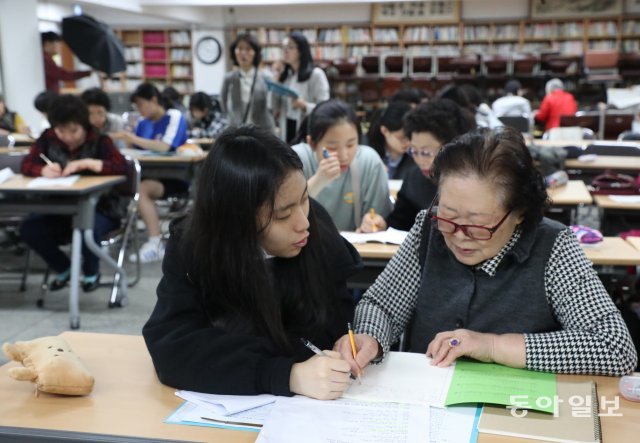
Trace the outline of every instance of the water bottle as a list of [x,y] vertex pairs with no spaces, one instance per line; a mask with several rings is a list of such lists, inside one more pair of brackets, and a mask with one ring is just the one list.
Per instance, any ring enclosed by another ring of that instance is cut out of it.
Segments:
[[560,170],[548,175],[545,179],[545,183],[547,188],[552,188],[562,186],[567,184],[569,179],[568,175],[564,170]]

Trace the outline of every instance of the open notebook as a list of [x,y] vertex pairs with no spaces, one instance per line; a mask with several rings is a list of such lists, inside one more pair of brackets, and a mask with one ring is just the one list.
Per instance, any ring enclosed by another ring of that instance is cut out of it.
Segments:
[[407,231],[402,231],[390,228],[388,230],[371,233],[359,233],[347,231],[341,231],[340,233],[345,239],[354,244],[359,243],[366,243],[370,242],[379,243],[385,243],[398,245],[402,244],[408,233]]
[[[503,407],[485,405],[478,426],[479,432],[564,443],[601,443],[601,435],[600,422],[598,413],[599,409],[596,386],[594,382],[584,382],[576,383],[557,381],[557,394],[559,399],[558,416],[541,412],[529,411],[522,417],[516,417],[511,414],[511,409]],[[518,415],[524,411],[517,411]]]

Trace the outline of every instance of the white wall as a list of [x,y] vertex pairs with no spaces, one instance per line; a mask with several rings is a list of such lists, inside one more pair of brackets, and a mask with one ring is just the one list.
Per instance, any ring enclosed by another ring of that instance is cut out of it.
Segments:
[[[221,29],[204,29],[200,30],[194,30],[192,33],[193,63],[194,91],[203,91],[210,94],[218,94],[221,88],[224,76],[227,70],[227,58],[228,44],[225,42],[224,33]],[[206,36],[214,36],[221,44],[223,53],[219,61],[212,65],[207,65],[200,62],[195,55],[195,46],[200,39]]]
[[0,53],[2,57],[2,73],[6,102],[10,109],[19,112],[32,129],[39,129],[41,118],[39,113],[33,106],[33,101],[36,95],[44,90],[45,86],[42,54],[37,16],[37,0],[22,0],[18,1],[6,0],[0,0]]
[[464,20],[488,20],[501,19],[524,18],[528,16],[529,12],[529,0],[463,0],[462,4],[461,17]]

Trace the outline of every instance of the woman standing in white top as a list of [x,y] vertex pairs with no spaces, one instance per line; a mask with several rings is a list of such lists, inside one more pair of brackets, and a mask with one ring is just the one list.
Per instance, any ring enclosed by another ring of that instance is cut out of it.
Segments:
[[330,97],[328,80],[322,69],[313,66],[313,60],[308,40],[303,34],[294,31],[283,41],[283,56],[284,68],[279,77],[279,82],[288,88],[293,90],[298,94],[296,98],[274,94],[274,109],[279,120],[280,132],[280,138],[288,142],[292,140],[296,133],[303,118],[312,112],[316,104],[326,100]]
[[270,107],[270,100],[266,80],[273,81],[268,73],[260,69],[261,55],[261,47],[255,37],[249,34],[240,34],[230,47],[230,51],[233,63],[239,68],[226,74],[221,91],[221,104],[228,118],[231,125],[240,125],[246,123],[252,123],[272,133],[275,131],[275,124]]

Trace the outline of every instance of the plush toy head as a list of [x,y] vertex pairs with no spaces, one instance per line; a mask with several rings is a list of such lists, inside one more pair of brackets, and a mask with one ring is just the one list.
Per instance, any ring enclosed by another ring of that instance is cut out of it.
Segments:
[[95,380],[86,367],[73,352],[65,340],[60,337],[43,337],[29,341],[18,342],[14,344],[4,343],[3,350],[8,357],[15,361],[21,362],[24,366],[9,369],[8,374],[16,380],[26,380],[35,382],[38,391],[68,395],[85,395],[91,392]]

